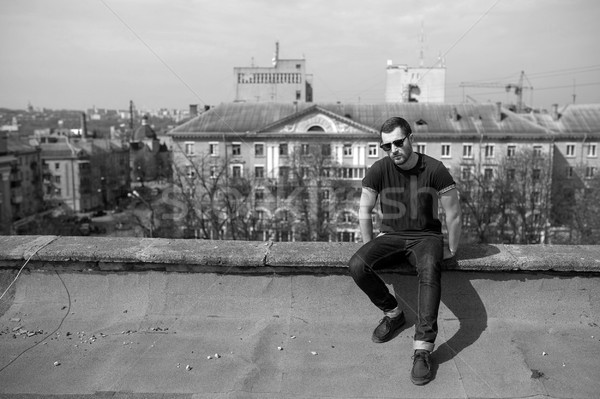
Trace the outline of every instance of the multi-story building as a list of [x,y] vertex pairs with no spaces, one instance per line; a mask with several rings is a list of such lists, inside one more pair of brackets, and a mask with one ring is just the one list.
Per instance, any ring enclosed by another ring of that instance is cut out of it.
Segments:
[[0,186],[0,206],[2,213],[0,220],[2,234],[9,234],[14,231],[18,224],[28,217],[36,214],[42,210],[44,205],[42,194],[42,163],[39,147],[33,146],[23,140],[15,133],[2,132],[0,138],[0,170],[2,178]]
[[171,141],[168,137],[164,138],[163,142],[158,138],[156,133],[152,127],[148,124],[148,116],[142,117],[142,124],[133,133],[131,140],[129,144],[131,179],[133,183],[142,185],[146,182],[161,180],[168,180],[171,176],[171,168],[170,151],[165,141]]
[[[557,141],[564,138],[556,129],[541,125],[532,117],[523,117],[504,108],[499,104],[431,104],[417,103],[349,104],[231,103],[220,105],[173,129],[169,134],[173,138],[174,164],[188,168],[190,174],[194,174],[194,163],[200,160],[205,164],[212,164],[213,172],[219,163],[225,163],[227,176],[237,177],[262,178],[253,185],[254,193],[267,191],[268,180],[285,181],[298,185],[298,175],[293,179],[294,169],[313,168],[317,167],[314,161],[305,162],[296,155],[309,154],[315,149],[330,161],[327,167],[333,173],[325,172],[326,180],[321,182],[320,188],[327,188],[329,197],[341,183],[354,187],[355,191],[326,216],[336,226],[330,240],[358,240],[357,205],[361,180],[370,166],[384,155],[379,147],[379,127],[388,117],[398,115],[408,120],[414,131],[414,150],[441,160],[457,179],[475,174],[491,177],[498,173],[502,160],[526,149],[547,159],[561,149]],[[287,205],[284,201],[254,202],[254,210],[260,211],[261,217],[273,219]],[[272,228],[262,236],[278,239],[276,228]],[[291,233],[279,239],[299,239],[292,226]],[[300,224],[304,223],[297,211],[292,217]],[[319,202],[322,195],[307,200]],[[253,198],[263,198],[260,194]],[[597,114],[600,108],[595,106]]]
[[234,67],[234,84],[235,102],[313,102],[313,92],[311,76],[306,73],[306,59],[279,59],[279,44],[277,43],[272,67]]
[[434,103],[445,103],[445,85],[446,69],[442,62],[439,62],[439,66],[427,67],[412,67],[402,64],[395,64],[390,60],[388,60],[386,71],[386,80],[385,101],[389,103],[402,103],[411,102]]
[[578,180],[582,183],[597,176],[600,170],[600,104],[572,104],[559,109],[558,105],[554,105],[549,113],[537,113],[527,114],[523,116],[541,126],[551,134],[552,138],[553,162],[553,173],[556,178]]
[[43,209],[42,180],[42,168],[41,149],[26,142],[17,136],[9,137],[8,146],[9,153],[13,153],[17,159],[13,164],[11,172],[11,197],[13,212],[13,219],[18,219],[38,213]]
[[11,229],[12,217],[11,186],[11,173],[12,165],[16,162],[16,158],[14,154],[9,153],[8,148],[8,137],[9,133],[6,131],[0,131],[0,234],[10,234]]
[[82,212],[105,207],[113,205],[126,196],[130,186],[129,169],[129,150],[118,141],[103,139],[93,139],[82,137],[72,137],[49,134],[36,137],[42,150],[42,157],[44,165],[44,199],[49,202],[51,206],[64,206],[74,212]]

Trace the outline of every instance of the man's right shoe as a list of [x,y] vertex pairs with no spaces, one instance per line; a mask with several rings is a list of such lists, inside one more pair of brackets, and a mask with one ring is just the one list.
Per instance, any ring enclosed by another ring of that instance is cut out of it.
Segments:
[[389,316],[384,316],[379,325],[375,329],[373,333],[372,338],[373,342],[378,343],[382,343],[386,342],[390,340],[395,337],[395,332],[405,324],[405,319],[403,311],[400,315],[394,318],[390,318]]

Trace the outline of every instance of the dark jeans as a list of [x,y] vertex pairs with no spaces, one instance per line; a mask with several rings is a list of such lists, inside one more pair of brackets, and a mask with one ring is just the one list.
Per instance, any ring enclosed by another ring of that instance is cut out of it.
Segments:
[[[414,339],[416,345],[415,349],[424,349],[433,350],[433,344],[436,338],[438,330],[437,319],[441,294],[441,264],[443,257],[443,236],[434,236],[416,239],[407,239],[393,233],[381,235],[365,244],[353,255],[349,262],[349,272],[357,284],[377,307],[385,312],[392,310],[398,306],[396,298],[392,295],[384,282],[375,271],[386,268],[392,268],[406,262],[416,269],[418,277],[418,299],[417,320]],[[423,343],[417,346],[417,342]]]

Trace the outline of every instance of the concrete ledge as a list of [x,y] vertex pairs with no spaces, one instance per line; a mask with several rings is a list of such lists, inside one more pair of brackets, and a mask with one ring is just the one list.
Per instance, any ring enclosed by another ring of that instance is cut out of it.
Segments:
[[[110,271],[116,272],[129,271],[206,272],[227,273],[308,273],[345,274],[347,268],[346,263],[361,244],[350,243],[281,242],[186,240],[150,238],[71,237],[57,236],[0,236],[0,268],[21,268],[26,261],[28,269]],[[460,247],[457,258],[444,263],[445,270],[494,271],[540,271],[600,273],[600,246],[520,245],[501,245],[483,244]],[[412,272],[407,268],[400,268],[397,272]]]

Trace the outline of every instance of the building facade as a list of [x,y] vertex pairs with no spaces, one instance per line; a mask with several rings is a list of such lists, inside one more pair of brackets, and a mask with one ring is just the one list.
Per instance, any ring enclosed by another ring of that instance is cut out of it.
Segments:
[[312,77],[306,73],[306,59],[279,59],[279,47],[277,43],[272,67],[234,67],[234,102],[313,102]]
[[[277,215],[283,211],[301,227],[305,222],[302,212],[281,198],[271,198],[269,184],[287,182],[296,188],[309,184],[314,189],[311,195],[303,200],[312,203],[308,213],[316,217],[319,208],[314,205],[326,198],[329,203],[326,218],[332,227],[328,239],[334,241],[358,241],[360,237],[357,219],[357,207],[362,178],[371,164],[385,155],[379,147],[379,127],[389,116],[398,115],[408,120],[414,131],[414,150],[441,160],[457,180],[478,176],[494,176],[514,173],[506,160],[525,152],[553,163],[558,154],[579,154],[582,150],[589,154],[588,175],[594,174],[598,167],[595,153],[600,135],[597,127],[584,137],[571,129],[568,133],[556,123],[567,124],[542,115],[524,117],[496,104],[438,104],[416,103],[372,104],[338,104],[232,103],[223,104],[181,125],[169,132],[174,142],[174,163],[185,169],[190,177],[199,172],[194,163],[200,161],[215,173],[220,165],[225,165],[226,176],[253,179],[252,209],[263,220],[271,221],[270,227],[262,229],[259,237],[284,240],[304,239],[299,228],[291,228],[288,233],[278,236]],[[321,175],[327,178],[316,179],[308,172],[321,164],[322,158],[313,156],[316,151],[328,160]],[[336,189],[346,193],[343,201],[334,201]],[[600,118],[600,106],[592,106],[594,118]],[[552,184],[553,174],[536,185]],[[307,183],[298,177],[306,176],[313,182]],[[530,172],[541,176],[545,170]],[[599,119],[595,119],[595,126],[600,126]],[[562,114],[568,120],[569,111]],[[536,216],[547,218],[546,213]]]
[[386,71],[386,80],[385,101],[389,103],[405,103],[410,102],[433,103],[445,103],[445,86],[446,70],[445,66],[423,67],[412,67],[402,64],[393,64],[391,60],[388,60]]
[[44,183],[44,199],[51,207],[62,206],[73,212],[84,212],[99,209],[118,204],[121,199],[125,198],[130,189],[129,162],[129,149],[118,141],[103,139],[93,139],[77,137],[59,136],[51,134],[36,136],[42,151]]

